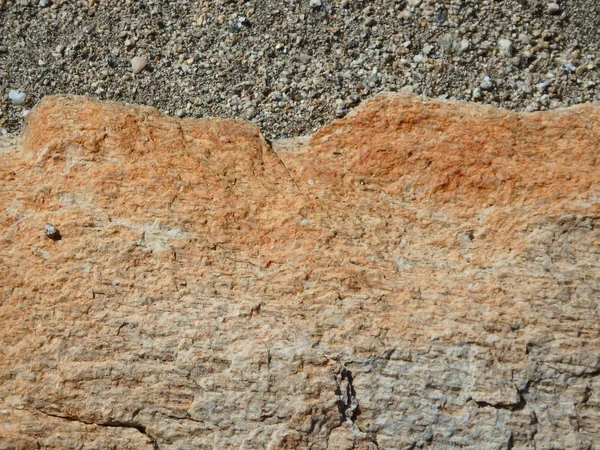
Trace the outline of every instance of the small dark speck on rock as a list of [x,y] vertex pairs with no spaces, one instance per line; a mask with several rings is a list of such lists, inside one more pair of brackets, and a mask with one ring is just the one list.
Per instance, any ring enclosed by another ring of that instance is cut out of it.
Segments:
[[44,232],[48,238],[57,241],[61,239],[61,235],[59,231],[52,225],[50,224],[46,224],[44,228]]

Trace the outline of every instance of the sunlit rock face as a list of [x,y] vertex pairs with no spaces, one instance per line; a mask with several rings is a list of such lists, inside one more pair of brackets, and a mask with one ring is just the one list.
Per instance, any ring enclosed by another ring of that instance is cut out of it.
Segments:
[[593,104],[549,112],[522,114],[471,104],[426,100],[412,96],[381,94],[309,137],[268,143],[254,124],[224,119],[179,120],[146,108],[65,96],[48,97],[31,112],[21,142],[0,154],[0,448],[89,449],[243,449],[590,448],[600,440],[600,143],[600,106]]

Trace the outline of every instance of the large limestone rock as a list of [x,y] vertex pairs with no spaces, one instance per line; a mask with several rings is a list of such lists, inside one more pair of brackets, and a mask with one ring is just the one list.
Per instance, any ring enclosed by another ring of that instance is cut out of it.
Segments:
[[[22,144],[0,152],[0,448],[103,449],[282,449],[539,448],[591,449],[600,442],[600,161],[600,104],[523,115],[477,105],[422,100],[417,97],[381,94],[307,139],[280,141],[270,146],[250,123],[222,119],[178,120],[149,109],[68,97],[48,97],[30,114]],[[61,232],[52,239],[43,233],[47,223]]]

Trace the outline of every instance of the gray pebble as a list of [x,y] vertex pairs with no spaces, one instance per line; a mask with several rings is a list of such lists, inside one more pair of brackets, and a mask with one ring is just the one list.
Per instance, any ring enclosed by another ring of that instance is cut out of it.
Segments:
[[508,39],[500,39],[498,42],[498,47],[501,55],[507,57],[511,57],[514,51],[514,47],[512,41]]
[[61,239],[61,235],[57,228],[54,226],[50,224],[46,224],[44,228],[44,232],[47,237],[53,240],[59,240]]
[[480,84],[480,88],[483,90],[491,90],[493,86],[493,82],[489,76],[485,76],[484,79],[484,81]]
[[557,15],[561,13],[561,10],[559,4],[555,2],[550,2],[552,3],[548,3],[547,8],[547,12],[552,15]]
[[26,94],[23,92],[16,90],[10,90],[8,94],[8,96],[11,101],[13,105],[24,105],[26,100]]

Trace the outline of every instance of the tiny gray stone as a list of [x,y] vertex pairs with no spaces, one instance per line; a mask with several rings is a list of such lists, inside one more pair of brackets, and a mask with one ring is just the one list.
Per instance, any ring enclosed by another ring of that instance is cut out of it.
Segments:
[[320,8],[322,5],[322,0],[310,0],[310,7],[316,9],[316,8]]
[[53,240],[60,240],[61,238],[60,232],[56,229],[56,227],[50,224],[46,224],[44,228],[44,232],[47,237]]
[[439,38],[438,42],[443,51],[450,53],[453,53],[459,50],[459,46],[458,37],[456,34],[448,33],[443,35]]
[[514,47],[512,41],[508,39],[500,39],[498,42],[498,47],[501,55],[507,57],[513,56],[512,55],[514,51]]
[[548,13],[552,15],[556,15],[560,14],[561,10],[559,5],[555,2],[550,2],[552,3],[548,3],[547,8]]
[[493,86],[493,82],[488,75],[484,79],[484,81],[480,84],[480,88],[483,90],[490,90]]
[[469,40],[463,39],[462,39],[459,45],[459,53],[461,53],[461,54],[466,52],[471,48],[471,44]]
[[345,108],[344,108],[343,104],[339,104],[336,109],[335,114],[337,118],[342,118],[347,114],[348,110]]

